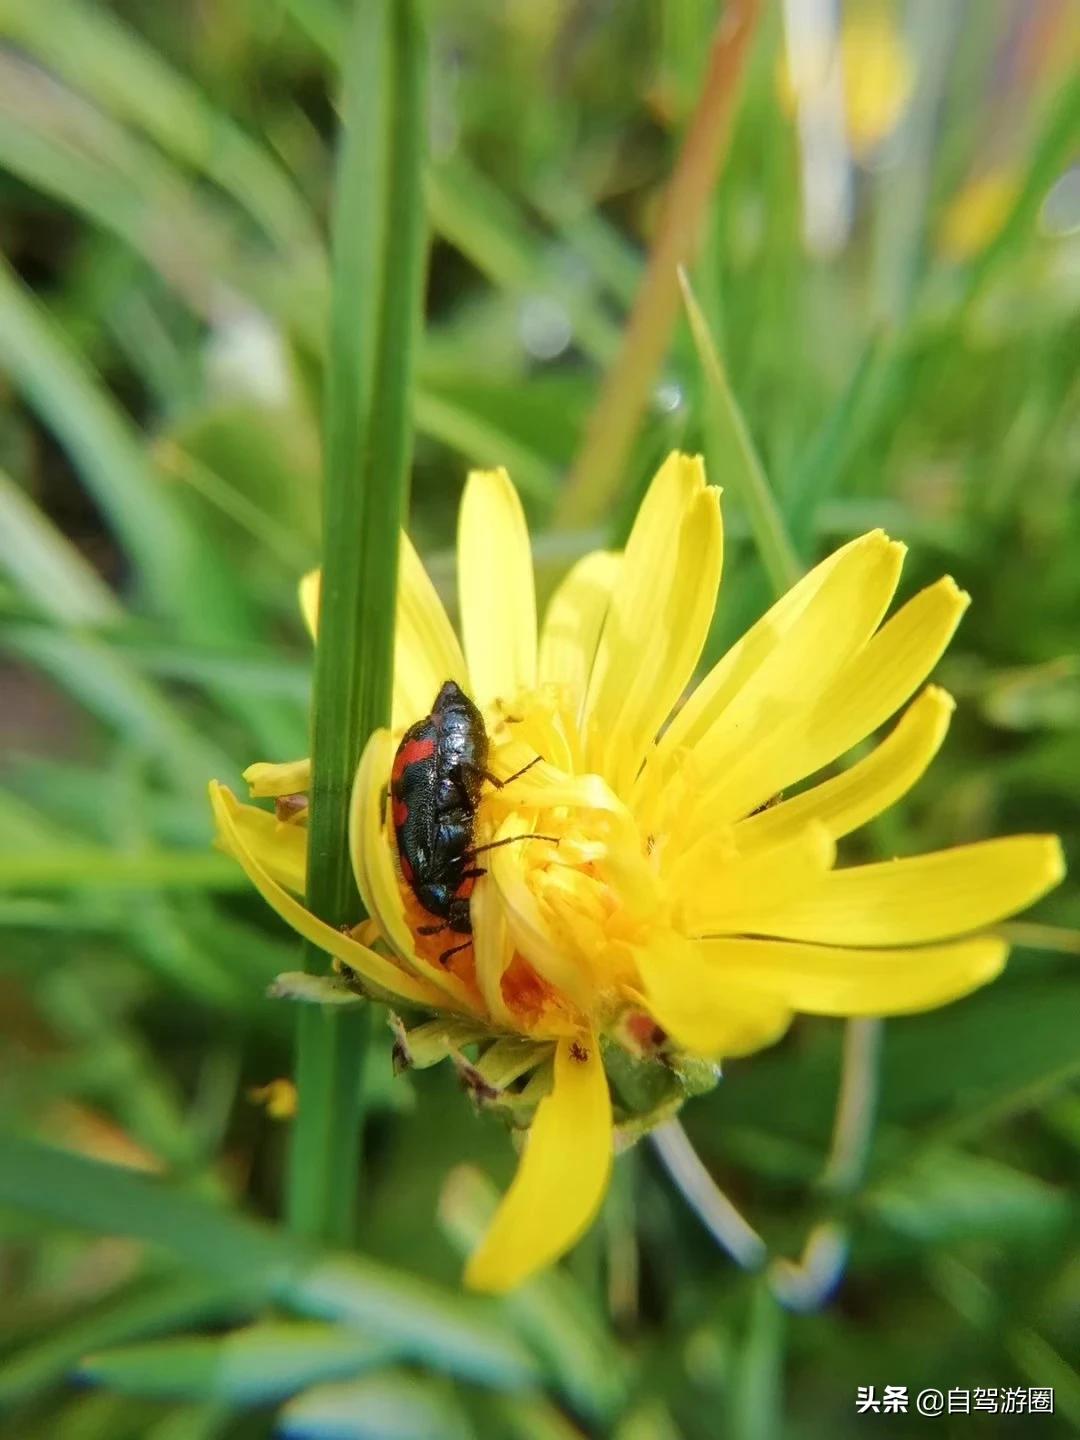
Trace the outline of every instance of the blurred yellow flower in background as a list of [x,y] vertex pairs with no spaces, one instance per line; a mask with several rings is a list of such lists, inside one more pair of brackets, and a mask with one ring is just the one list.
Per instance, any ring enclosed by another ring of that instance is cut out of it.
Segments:
[[891,6],[870,4],[848,7],[838,28],[800,29],[798,34],[797,73],[793,73],[791,53],[786,54],[778,66],[777,89],[782,108],[793,115],[800,103],[814,103],[837,85],[843,113],[843,127],[850,150],[859,160],[867,157],[898,128],[914,92],[916,70],[914,58]]
[[[969,599],[948,577],[919,592],[887,620],[905,550],[878,530],[847,543],[799,582],[688,693],[715,609],[723,552],[719,491],[707,485],[701,459],[673,453],[652,482],[623,553],[592,552],[569,571],[538,628],[529,537],[519,499],[504,470],[471,474],[460,513],[458,549],[461,645],[408,538],[401,541],[392,729],[373,733],[359,762],[351,810],[351,860],[369,921],[344,935],[304,908],[307,762],[254,766],[246,774],[255,796],[277,796],[277,815],[210,787],[221,842],[292,928],[334,956],[367,994],[435,1018],[400,1035],[403,1058],[439,1033],[479,1047],[476,1062],[459,1063],[478,1096],[500,1093],[513,1123],[531,1126],[516,1178],[466,1270],[471,1286],[504,1291],[561,1255],[591,1222],[605,1192],[617,1129],[631,1136],[676,1106],[701,1070],[776,1042],[797,1012],[834,1016],[903,1014],[948,1002],[995,977],[1006,960],[1006,942],[982,930],[1034,901],[1062,877],[1061,847],[1053,836],[1016,836],[878,864],[837,866],[837,842],[896,802],[920,777],[944,740],[954,703],[939,687],[923,688],[887,736],[848,768],[794,794],[781,793],[830,766],[884,723],[920,689],[948,643]],[[386,793],[396,741],[451,677],[470,693],[486,719],[492,774],[511,783],[485,788],[476,811],[476,845],[515,840],[489,852],[471,897],[472,944],[450,957],[402,876]],[[681,1083],[654,1112],[630,1100],[618,1077],[627,1063]],[[308,623],[317,626],[318,576],[301,587]]]
[[939,250],[944,257],[956,263],[962,263],[976,256],[997,236],[1009,214],[1018,192],[1017,177],[1007,169],[994,169],[976,177],[963,186],[953,197],[943,215],[939,229]]
[[843,92],[847,131],[852,150],[860,158],[871,152],[895,130],[906,110],[914,89],[916,73],[912,54],[891,8],[869,5],[848,8],[841,31],[840,55],[843,72]]

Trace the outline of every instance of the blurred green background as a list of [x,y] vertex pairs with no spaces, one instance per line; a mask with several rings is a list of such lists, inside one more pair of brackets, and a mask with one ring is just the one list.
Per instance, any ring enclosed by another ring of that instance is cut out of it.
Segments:
[[[311,657],[295,608],[296,579],[318,559],[327,243],[345,0],[0,1],[0,985],[0,1432],[13,1440],[321,1436],[660,1440],[890,1434],[1066,1435],[1080,1427],[1077,1153],[1080,1148],[1080,894],[1072,881],[1010,929],[1017,948],[1004,979],[965,1002],[886,1027],[877,1128],[865,1183],[843,1203],[852,1248],[844,1282],[809,1313],[795,1311],[716,1247],[646,1144],[621,1159],[604,1216],[559,1273],[503,1305],[457,1297],[461,1237],[482,1205],[454,1167],[467,1163],[503,1185],[514,1159],[499,1123],[475,1115],[448,1067],[394,1079],[380,1021],[369,1067],[358,1264],[316,1294],[279,1231],[248,1230],[240,1214],[278,1218],[288,1128],[251,1092],[290,1072],[293,1011],[264,992],[297,950],[230,861],[209,848],[208,777],[239,787],[245,764],[306,753]],[[960,702],[946,750],[916,793],[863,843],[896,854],[1007,832],[1057,830],[1080,867],[1080,381],[1080,21],[1072,0],[791,1],[764,5],[722,174],[702,198],[693,284],[802,564],[879,523],[911,546],[902,595],[949,570],[975,601],[938,676]],[[734,464],[685,323],[677,326],[610,498],[574,462],[662,223],[661,201],[699,96],[720,7],[714,0],[430,1],[430,274],[416,394],[411,530],[450,606],[456,506],[469,465],[507,464],[527,503],[543,593],[581,552],[624,535],[645,481],[668,448],[703,449],[715,483]],[[708,1168],[780,1256],[796,1257],[825,1204],[818,1181],[829,1143],[843,1040],[838,1022],[805,1020],[776,1049],[730,1066],[718,1090],[686,1107],[685,1124]],[[856,1387],[1055,1387],[1055,1415],[855,1416]],[[708,659],[766,607],[771,590],[731,487],[726,571]]]

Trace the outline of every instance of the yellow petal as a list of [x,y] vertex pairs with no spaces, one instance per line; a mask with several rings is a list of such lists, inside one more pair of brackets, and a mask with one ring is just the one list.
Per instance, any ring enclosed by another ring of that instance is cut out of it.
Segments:
[[658,934],[648,947],[634,949],[634,959],[641,982],[644,1001],[656,1022],[683,1047],[705,1057],[719,1059],[747,1054],[774,1043],[786,1030],[793,1016],[789,1005],[744,983],[731,983],[716,966],[709,964],[699,943],[676,933]]
[[386,728],[374,731],[363,752],[352,789],[349,818],[349,845],[354,874],[367,913],[376,920],[380,932],[405,967],[454,1000],[457,1008],[476,1009],[464,985],[456,975],[418,954],[406,917],[395,866],[394,841],[384,819],[384,800],[394,752],[393,740]]
[[[550,918],[524,879],[522,857],[516,853],[517,846],[506,845],[491,850],[488,858],[489,872],[504,910],[511,937],[517,949],[540,975],[587,1014],[595,994],[591,975],[568,949],[565,938],[553,928]],[[496,841],[501,841],[529,833],[531,828],[524,818],[515,813],[508,817],[496,832]],[[522,844],[541,843],[523,840]]]
[[301,578],[298,588],[299,603],[304,622],[313,641],[317,640],[321,587],[321,568],[316,568],[307,573]]
[[894,1015],[927,1009],[951,1001],[992,980],[1002,970],[1009,946],[996,936],[981,936],[951,944],[914,949],[852,949],[769,940],[721,939],[701,942],[703,951],[718,975],[736,985],[750,985],[799,1011],[829,1016]]
[[420,558],[408,537],[402,532],[399,559],[395,637],[392,727],[401,730],[428,713],[441,686],[447,679],[452,679],[468,690],[467,672],[459,643],[439,596]]
[[[408,535],[401,533],[396,606],[392,724],[399,731],[427,713],[444,680],[453,679],[467,689],[466,669],[458,641],[438,595]],[[306,624],[314,639],[317,634],[322,572],[314,569],[300,581],[300,601]]]
[[910,707],[888,737],[874,750],[843,773],[804,792],[740,821],[734,828],[735,843],[741,852],[768,847],[791,837],[812,819],[824,824],[833,838],[840,838],[868,822],[902,797],[921,777],[942,744],[955,706],[950,695],[932,685]]
[[282,888],[250,850],[236,820],[236,812],[242,808],[230,791],[213,780],[210,784],[210,798],[218,828],[229,852],[237,859],[254,886],[275,912],[300,935],[331,955],[341,960],[359,975],[381,990],[401,998],[436,1007],[445,1005],[445,997],[433,987],[405,973],[396,965],[316,917]]
[[790,783],[794,757],[800,755],[807,716],[843,665],[867,644],[888,605],[898,580],[905,548],[874,531],[846,551],[792,625],[734,695],[709,728],[693,744],[694,765],[704,778],[692,814],[682,817],[686,837],[746,814],[745,794],[767,788],[761,799],[775,793],[774,774],[784,775],[778,784]]
[[474,959],[477,985],[490,1015],[495,1023],[511,1029],[517,1028],[502,993],[502,979],[512,960],[514,948],[509,932],[504,911],[490,876],[486,875],[478,879],[471,896],[470,909],[473,926]]
[[[244,849],[277,883],[302,896],[306,888],[306,856],[308,836],[306,828],[281,823],[272,812],[235,802],[232,811],[233,827]],[[222,846],[237,859],[242,858],[231,846],[229,834],[221,830]]]
[[307,792],[310,787],[311,763],[309,757],[291,762],[275,763],[259,762],[251,765],[242,773],[253,798],[276,797]]
[[817,771],[858,743],[897,711],[932,670],[948,644],[971,598],[945,576],[906,603],[832,679],[807,705],[790,731],[765,735],[750,748],[743,760],[718,782],[719,798],[702,795],[703,807],[711,807],[714,816],[733,819],[746,814],[791,783]]
[[505,1293],[560,1257],[577,1241],[594,1217],[606,1192],[613,1152],[611,1101],[597,1040],[591,1035],[581,1040],[561,1039],[556,1047],[553,1090],[539,1104],[516,1175],[484,1237],[468,1262],[464,1278],[469,1287],[491,1293]]
[[813,893],[791,902],[770,903],[763,897],[757,909],[748,906],[742,920],[747,932],[826,944],[880,946],[917,944],[951,937],[987,926],[1027,907],[1061,880],[1065,869],[1059,840],[1051,836],[1028,835],[1003,838],[913,857],[828,872]]
[[540,681],[555,683],[564,687],[572,715],[580,719],[604,620],[607,614],[621,559],[617,553],[598,551],[584,556],[569,572],[553,595],[547,609],[541,633],[538,666]]
[[816,891],[835,860],[835,843],[825,826],[812,822],[775,846],[711,863],[709,847],[700,845],[680,864],[673,880],[683,898],[682,927],[691,934],[743,933],[754,928],[745,918],[759,914],[763,908],[795,903]]
[[722,564],[722,532],[718,491],[706,485],[701,458],[674,454],[661,467],[641,505],[623,557],[600,638],[586,698],[584,716],[588,768],[604,776],[619,795],[627,796],[644,758],[693,674],[713,615]]
[[[872,537],[864,534],[837,550],[821,562],[772,606],[727,652],[695,689],[675,716],[657,746],[658,758],[662,760],[677,749],[695,746],[717,720],[740,690],[767,660],[801,618],[810,603],[836,568],[849,564],[854,552],[861,552]],[[872,536],[883,538],[883,532],[877,530]]]
[[510,700],[520,691],[535,688],[537,643],[536,607],[529,536],[520,500],[504,469],[470,473],[461,505],[458,536],[458,581],[462,628],[473,697],[482,708],[497,699]]

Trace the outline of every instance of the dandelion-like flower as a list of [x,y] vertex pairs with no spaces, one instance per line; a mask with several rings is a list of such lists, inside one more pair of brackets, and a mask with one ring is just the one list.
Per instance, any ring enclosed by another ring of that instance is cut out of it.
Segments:
[[[687,695],[713,615],[723,558],[719,491],[706,485],[701,459],[673,454],[648,490],[624,552],[587,554],[556,590],[538,631],[528,533],[519,500],[504,470],[471,474],[459,514],[460,644],[410,541],[401,539],[392,730],[373,734],[360,760],[352,799],[351,849],[358,890],[370,920],[343,935],[304,908],[305,806],[308,762],[254,766],[246,774],[254,796],[278,796],[277,815],[211,787],[220,838],[268,902],[293,928],[335,957],[353,984],[420,1022],[398,1025],[400,1059],[422,1063],[451,1052],[478,1101],[498,1106],[527,1137],[516,1177],[467,1268],[467,1283],[493,1292],[511,1287],[564,1252],[589,1224],[605,1192],[616,1137],[641,1134],[714,1076],[716,1063],[775,1043],[798,1012],[827,1016],[898,1015],[950,1002],[1000,973],[1007,944],[982,930],[1032,902],[1062,877],[1061,847],[1053,836],[1015,836],[882,863],[837,866],[837,842],[896,802],[921,776],[943,741],[954,702],[937,686],[925,687],[886,736],[848,768],[792,793],[876,730],[917,692],[945,648],[969,600],[948,577],[922,590],[887,620],[905,549],[877,530],[852,541],[816,567],[747,632]],[[476,809],[470,935],[438,935],[401,869],[388,790],[396,744],[451,678],[480,706],[490,741],[487,768],[503,785],[484,784]],[[318,576],[301,585],[311,629],[317,622]]]

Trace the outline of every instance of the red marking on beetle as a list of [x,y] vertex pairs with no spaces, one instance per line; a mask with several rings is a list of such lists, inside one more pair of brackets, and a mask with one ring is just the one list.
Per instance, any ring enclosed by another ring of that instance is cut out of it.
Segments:
[[408,884],[412,884],[414,876],[413,868],[405,854],[399,852],[399,857],[402,876]]
[[395,828],[399,828],[405,824],[407,820],[409,812],[409,808],[406,802],[395,798],[392,803],[392,818]]
[[396,754],[392,770],[392,780],[399,780],[410,765],[422,762],[432,757],[435,752],[435,740],[431,738],[410,740],[401,746]]

